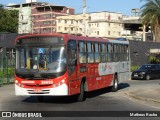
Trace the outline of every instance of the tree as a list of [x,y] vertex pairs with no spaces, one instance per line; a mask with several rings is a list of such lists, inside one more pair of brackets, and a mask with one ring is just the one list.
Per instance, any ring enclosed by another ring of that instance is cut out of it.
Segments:
[[18,31],[18,11],[16,10],[11,10],[5,9],[3,5],[1,3],[0,6],[0,32],[13,32],[11,33],[16,32]]
[[155,41],[160,42],[160,0],[140,0],[145,2],[145,3],[141,8],[142,12],[141,16],[142,18],[142,22],[143,24],[151,27],[152,28],[150,28],[154,36],[155,40]]

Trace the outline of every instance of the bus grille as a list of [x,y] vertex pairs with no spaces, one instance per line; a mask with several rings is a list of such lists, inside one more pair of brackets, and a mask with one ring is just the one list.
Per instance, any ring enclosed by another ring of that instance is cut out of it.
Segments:
[[49,94],[50,90],[43,90],[40,92],[36,92],[33,90],[27,90],[28,94]]

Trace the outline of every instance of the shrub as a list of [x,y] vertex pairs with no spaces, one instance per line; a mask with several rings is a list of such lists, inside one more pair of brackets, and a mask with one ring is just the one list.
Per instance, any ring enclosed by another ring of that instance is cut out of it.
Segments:
[[10,78],[14,76],[14,68],[5,68],[2,70],[0,70],[0,78],[4,77],[5,78]]
[[132,72],[138,68],[140,67],[138,66],[131,66],[131,72]]

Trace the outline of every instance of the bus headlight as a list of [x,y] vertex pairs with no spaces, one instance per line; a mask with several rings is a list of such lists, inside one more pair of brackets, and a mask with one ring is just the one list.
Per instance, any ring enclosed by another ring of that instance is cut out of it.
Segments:
[[53,87],[54,88],[59,86],[63,84],[64,84],[66,79],[64,79],[59,82],[52,85]]
[[15,81],[16,85],[18,82],[16,79]]

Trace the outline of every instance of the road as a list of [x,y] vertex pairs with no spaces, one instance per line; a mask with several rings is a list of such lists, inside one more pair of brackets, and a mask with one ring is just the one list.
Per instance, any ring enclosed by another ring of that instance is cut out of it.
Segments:
[[[107,88],[100,90],[88,93],[86,101],[82,102],[76,102],[75,97],[45,97],[43,102],[39,102],[36,97],[30,97],[18,96],[18,97],[14,95],[14,85],[9,85],[1,87],[0,88],[0,110],[3,111],[54,111],[102,111],[117,111],[118,114],[118,111],[160,111],[160,107],[154,106],[151,105],[143,102],[138,101],[127,96],[125,94],[126,91],[130,91],[139,87],[153,87],[158,84],[160,83],[160,80],[144,81],[135,80],[133,81],[128,81],[127,83],[123,84],[120,85],[120,89],[119,91],[114,93],[109,91]],[[133,117],[132,116],[132,120],[137,120],[137,118]],[[116,118],[116,120],[117,120],[121,118]],[[115,112],[115,116],[116,116],[116,112]],[[60,118],[58,119],[62,119],[64,118]],[[86,119],[90,119],[92,118],[88,118]],[[97,118],[93,118],[91,119],[95,119]],[[124,120],[127,119],[126,117]],[[101,119],[103,119],[102,116]],[[153,118],[156,119],[158,118]]]

